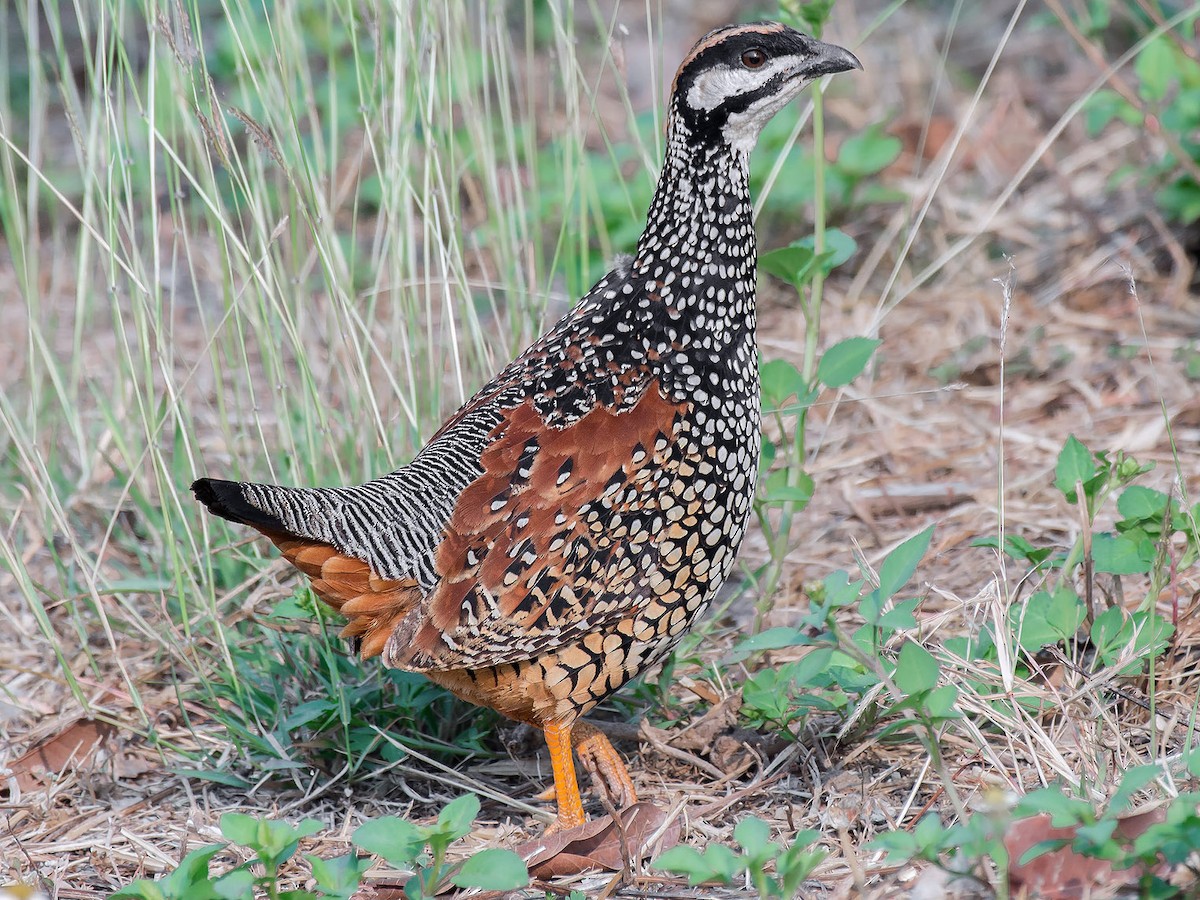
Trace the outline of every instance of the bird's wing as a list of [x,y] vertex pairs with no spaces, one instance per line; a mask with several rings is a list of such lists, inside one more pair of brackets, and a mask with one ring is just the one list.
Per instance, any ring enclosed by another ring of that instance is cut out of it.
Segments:
[[391,638],[384,656],[390,664],[417,670],[445,670],[497,665],[534,657],[580,639],[586,633],[607,628],[653,601],[668,585],[659,571],[659,539],[687,527],[688,502],[680,496],[678,434],[687,408],[665,396],[654,381],[642,382],[638,398],[624,409],[600,406],[561,428],[546,424],[530,399],[504,412],[479,460],[482,470],[459,495],[433,557],[438,583],[421,604],[406,616]]

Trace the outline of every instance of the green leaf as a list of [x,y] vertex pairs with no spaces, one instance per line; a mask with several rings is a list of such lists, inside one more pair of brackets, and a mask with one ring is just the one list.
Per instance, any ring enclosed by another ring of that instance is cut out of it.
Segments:
[[239,788],[246,788],[250,786],[250,782],[246,779],[229,772],[215,770],[209,771],[185,769],[171,769],[173,773],[181,777],[206,781]]
[[744,861],[728,847],[721,844],[710,844],[702,854],[691,847],[681,845],[669,849],[652,863],[652,867],[675,874],[688,876],[689,884],[696,885],[709,881],[715,881],[729,885],[739,873],[744,870]]
[[898,138],[884,133],[882,123],[877,123],[843,141],[836,160],[836,166],[853,177],[860,178],[878,173],[897,159],[902,151],[902,143]]
[[1200,748],[1196,748],[1186,755],[1186,767],[1188,772],[1194,777],[1200,778]]
[[[300,839],[313,835],[321,831],[323,827],[319,821],[312,819],[306,819],[294,827],[285,822],[263,818],[255,820],[256,832],[252,840],[247,845],[257,851],[265,864],[277,865],[291,858],[297,848]],[[236,826],[239,831],[245,826],[240,823]]]
[[1106,818],[1090,824],[1081,825],[1076,828],[1074,839],[1072,843],[1075,848],[1086,855],[1106,859],[1115,860],[1121,856],[1121,846],[1111,841],[1118,824],[1117,818]]
[[815,270],[816,256],[812,249],[793,245],[763,253],[759,258],[758,265],[760,269],[791,284],[797,291],[801,290],[811,279]]
[[759,471],[768,471],[776,458],[777,450],[775,443],[768,438],[764,436],[762,440]]
[[911,579],[927,550],[936,526],[931,525],[921,532],[906,540],[889,553],[880,568],[878,594],[884,598],[891,597]]
[[[846,262],[857,252],[858,246],[854,238],[838,228],[828,228],[825,233],[825,248],[820,256],[821,266],[827,276],[835,268]],[[796,242],[796,246],[813,249],[815,253],[815,235],[811,235]]]
[[208,900],[220,896],[214,892],[209,876],[209,866],[211,858],[224,849],[226,844],[212,844],[189,852],[173,872],[158,881],[138,880],[111,895],[112,900],[174,900],[186,897],[190,900]]
[[901,865],[918,856],[921,849],[916,838],[912,833],[904,831],[889,831],[875,836],[864,845],[863,849],[870,851],[884,850],[887,854],[883,863],[889,867]]
[[1169,640],[1175,631],[1175,626],[1165,618],[1152,609],[1133,613],[1131,619],[1134,635],[1134,645],[1135,653],[1157,656],[1167,649]]
[[834,0],[809,0],[800,5],[799,14],[801,19],[815,35],[819,36],[830,15]]
[[348,900],[360,884],[362,877],[371,866],[373,862],[370,857],[361,857],[353,853],[325,860],[313,855],[304,856],[311,866],[316,886],[323,890],[326,896],[338,900]]
[[1140,92],[1143,98],[1155,102],[1164,100],[1174,81],[1179,67],[1176,60],[1176,52],[1170,37],[1164,34],[1159,36],[1143,47],[1137,56],[1134,68],[1140,82]]
[[862,337],[853,337],[841,341],[829,348],[822,357],[818,365],[817,377],[820,382],[830,388],[837,388],[847,385],[862,373],[876,348],[881,344],[881,340]]
[[762,389],[762,403],[764,411],[773,410],[784,405],[788,398],[794,395],[798,396],[805,392],[805,385],[800,372],[793,364],[785,360],[775,359],[762,364],[760,371],[760,378]]
[[[864,597],[863,597],[858,606],[858,610],[868,627],[876,626],[882,610],[883,600],[880,592],[877,588]],[[871,647],[867,646],[863,648],[869,651]]]
[[811,281],[818,270],[827,275],[835,268],[850,258],[857,251],[857,245],[853,238],[838,229],[828,229],[825,233],[825,246],[819,255],[815,249],[815,236],[811,235],[796,241],[786,247],[773,250],[761,255],[759,259],[760,269],[791,284],[799,292]]
[[1156,765],[1143,765],[1133,767],[1126,771],[1122,778],[1118,788],[1110,799],[1106,809],[1106,816],[1118,814],[1127,807],[1134,794],[1153,782],[1163,774],[1161,768]]
[[976,634],[948,638],[943,641],[943,649],[948,653],[968,662],[988,658],[994,648],[990,632],[986,629]]
[[801,630],[792,627],[778,626],[741,639],[734,646],[725,660],[726,664],[739,662],[758,652],[807,644],[809,640]]
[[756,855],[762,851],[770,841],[770,827],[765,821],[753,816],[748,816],[737,823],[734,830],[734,839],[749,854]]
[[[226,873],[213,884],[214,895],[222,900],[252,900],[255,881],[254,874],[246,869],[239,868]],[[186,896],[187,900],[193,900],[190,892]]]
[[826,603],[833,608],[839,608],[847,606],[855,602],[861,593],[863,581],[851,581],[848,573],[844,570],[836,570],[826,576],[822,583]]
[[236,813],[227,813],[220,816],[219,825],[221,833],[227,840],[240,845],[257,849],[259,820],[258,818],[244,814]]
[[980,547],[1002,548],[1004,553],[1014,559],[1027,561],[1033,565],[1039,565],[1053,552],[1052,548],[1038,548],[1020,535],[1004,535],[1002,543],[998,537],[990,536],[973,540],[971,546]]
[[1164,520],[1169,498],[1162,492],[1140,485],[1132,485],[1123,491],[1117,502],[1118,510],[1125,519],[1134,520],[1149,520],[1156,523]]
[[210,844],[192,851],[187,854],[176,869],[163,881],[164,887],[169,885],[172,892],[177,893],[180,888],[207,881],[209,874],[209,867],[211,859],[225,848],[226,844]]
[[1036,652],[1043,647],[1073,637],[1087,613],[1082,601],[1070,587],[1062,586],[1053,592],[1043,591],[1036,592],[1023,604],[1010,607],[1008,615],[1010,626],[1017,635],[1020,646],[1027,651]]
[[168,900],[159,884],[145,879],[140,879],[109,895],[109,900]]
[[159,593],[169,590],[172,586],[171,582],[163,578],[143,577],[130,577],[109,582],[98,592],[104,595],[139,593]]
[[1138,117],[1137,110],[1115,91],[1104,89],[1098,91],[1085,102],[1085,122],[1087,131],[1093,136],[1097,134],[1117,117],[1129,123],[1130,117]]
[[1079,441],[1072,434],[1067,440],[1058,458],[1056,468],[1055,485],[1070,503],[1077,503],[1077,498],[1075,490],[1077,482],[1087,482],[1096,472],[1092,453]]
[[957,718],[961,715],[956,708],[959,695],[958,689],[955,685],[947,684],[933,689],[925,697],[922,702],[922,707],[927,715],[935,719],[946,719]]
[[463,863],[462,867],[452,876],[451,881],[456,886],[467,888],[479,888],[498,891],[513,890],[527,886],[530,880],[526,865],[519,855],[509,850],[496,848],[480,850]]
[[[1195,848],[1200,845],[1200,815],[1195,811],[1200,803],[1200,794],[1190,792],[1181,794],[1172,800],[1166,811],[1165,821],[1153,825],[1134,841],[1134,852],[1145,861],[1154,861],[1160,856],[1173,864],[1182,862],[1195,852]],[[1157,896],[1176,896],[1161,894]]]
[[782,880],[782,897],[794,897],[799,895],[801,885],[828,854],[821,848],[809,849],[821,836],[816,830],[808,829],[795,834],[793,841],[775,861],[775,868]]
[[856,207],[883,205],[905,202],[908,197],[903,190],[874,180],[856,183],[853,200]]
[[834,664],[835,659],[842,663],[846,662],[842,653],[835,656],[833,648],[827,646],[814,649],[807,653],[799,660],[792,664],[792,681],[798,685],[809,687],[817,687],[817,680],[822,679],[828,671]]
[[930,690],[936,686],[939,672],[939,666],[935,658],[919,644],[911,640],[905,642],[900,652],[893,677],[898,687],[907,694],[911,695]]
[[[764,484],[763,502],[773,506],[785,503],[797,503],[805,505],[811,500],[815,487],[812,477],[803,471],[779,469],[768,476]],[[793,483],[788,484],[789,478]]]
[[337,700],[330,698],[319,698],[296,705],[291,714],[284,719],[280,727],[286,731],[290,731],[320,719],[337,710],[338,706]]
[[1101,533],[1093,536],[1092,543],[1092,554],[1095,571],[1099,573],[1122,574],[1141,574],[1150,572],[1154,566],[1156,558],[1155,544],[1143,535],[1135,533],[1116,535],[1108,533]]
[[882,628],[893,630],[904,630],[916,627],[915,611],[919,603],[919,598],[912,598],[895,602],[893,606],[876,619],[875,624]]
[[1037,842],[1029,848],[1020,856],[1018,861],[1020,865],[1024,866],[1036,859],[1046,854],[1057,851],[1068,845],[1071,842],[1065,838],[1060,838],[1056,839],[1048,839]]
[[1200,219],[1200,184],[1184,175],[1155,193],[1156,203],[1175,221],[1186,224],[1190,224]]
[[464,836],[470,832],[472,825],[480,810],[480,802],[477,796],[473,794],[467,794],[456,799],[443,808],[438,817],[438,826],[455,839]]
[[948,830],[946,826],[936,814],[928,813],[919,820],[913,830],[913,834],[918,844],[926,850],[940,850],[946,839]]
[[756,672],[745,680],[742,685],[743,713],[748,715],[752,713],[766,722],[785,722],[793,717],[793,706],[791,697],[792,669],[789,665],[778,668],[765,668]]
[[427,842],[425,831],[409,821],[392,816],[386,816],[367,821],[357,828],[351,838],[352,844],[361,849],[380,856],[397,868],[408,868],[421,854]]
[[1065,795],[1060,788],[1050,787],[1033,791],[1019,799],[1014,812],[1015,816],[1022,817],[1045,813],[1051,815],[1051,824],[1056,827],[1069,827],[1094,820],[1094,813],[1090,804],[1078,798]]
[[1093,621],[1090,636],[1097,652],[1105,664],[1112,664],[1133,637],[1133,626],[1122,607],[1114,606],[1104,611]]

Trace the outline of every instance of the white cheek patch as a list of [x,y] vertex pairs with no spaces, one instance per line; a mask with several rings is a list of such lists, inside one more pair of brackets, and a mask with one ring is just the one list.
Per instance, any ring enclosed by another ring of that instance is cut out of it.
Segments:
[[768,61],[763,67],[754,70],[724,66],[705,71],[696,77],[686,96],[686,103],[693,109],[711,111],[730,98],[756,90],[771,80],[776,74],[791,69],[794,65],[794,57],[790,62],[787,57]]
[[808,79],[797,78],[787,84],[777,93],[761,98],[743,111],[729,115],[722,130],[723,139],[734,149],[748,154],[753,149],[762,130],[770,119],[799,93],[803,86],[808,83]]

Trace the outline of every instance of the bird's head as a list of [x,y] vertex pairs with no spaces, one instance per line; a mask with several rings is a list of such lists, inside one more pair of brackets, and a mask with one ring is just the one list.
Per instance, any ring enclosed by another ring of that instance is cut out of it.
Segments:
[[862,67],[857,58],[845,48],[822,42],[779,23],[763,22],[745,25],[728,26],[713,31],[698,41],[681,64],[672,88],[672,114],[683,127],[689,144],[724,144],[748,154],[766,123],[810,82],[823,75]]

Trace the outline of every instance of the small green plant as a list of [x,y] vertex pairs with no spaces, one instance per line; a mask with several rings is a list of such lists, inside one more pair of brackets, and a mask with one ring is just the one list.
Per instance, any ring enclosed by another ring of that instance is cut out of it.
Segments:
[[[1071,435],[1059,453],[1054,482],[1066,501],[1080,509],[1086,527],[1064,555],[1048,547],[1039,547],[1018,535],[981,539],[975,545],[995,547],[1046,576],[1043,587],[1009,608],[1009,624],[1020,647],[1029,652],[1073,639],[1080,628],[1085,627],[1099,665],[1108,666],[1124,661],[1123,675],[1143,671],[1146,661],[1162,652],[1175,628],[1154,609],[1156,600],[1181,570],[1192,567],[1200,556],[1196,523],[1200,513],[1200,504],[1185,510],[1174,497],[1134,482],[1153,468],[1120,453],[1093,452]],[[1146,578],[1147,591],[1135,610],[1130,613],[1118,602],[1101,609],[1092,588],[1095,575],[1110,575],[1115,585],[1128,575]],[[1115,506],[1120,517],[1112,531],[1095,531],[1097,516],[1117,494]],[[1076,583],[1082,581],[1085,595],[1081,598]]]
[[[294,856],[302,839],[318,834],[323,825],[309,818],[296,825],[231,812],[220,817],[220,832],[229,842],[252,851],[252,859],[216,877],[210,873],[210,861],[228,845],[212,844],[189,853],[176,870],[156,881],[140,880],[112,895],[117,900],[251,900],[264,894],[271,900],[350,900],[372,860],[353,852],[329,860],[306,854],[314,883],[314,889],[281,891],[279,881],[280,869]],[[468,833],[481,805],[475,795],[464,795],[445,806],[434,824],[423,826],[391,816],[368,821],[355,830],[351,842],[358,848],[381,856],[394,866],[414,872],[404,888],[408,900],[431,900],[443,884],[491,890],[512,890],[529,884],[528,871],[519,856],[505,849],[480,850],[462,863],[447,863],[445,857],[449,846]]]
[[285,897],[289,900],[347,900],[358,886],[362,875],[370,865],[369,859],[351,853],[327,861],[311,855],[305,857],[311,865],[315,889],[281,893],[278,881],[279,869],[294,856],[302,839],[318,833],[322,827],[316,820],[306,819],[297,826],[230,812],[220,818],[220,831],[227,841],[253,851],[252,859],[216,877],[210,873],[211,859],[226,849],[226,844],[212,844],[190,852],[172,873],[156,881],[140,880],[114,894],[112,898],[135,898],[139,900],[249,900],[262,893],[272,900]]
[[[741,716],[752,726],[771,726],[793,736],[800,721],[813,712],[844,712],[882,682],[890,686],[894,704],[881,710],[882,715],[911,711],[893,727],[909,725],[914,717],[931,726],[953,715],[952,709],[958,690],[952,685],[937,686],[939,669],[931,654],[913,641],[905,641],[898,653],[888,649],[900,633],[915,628],[916,598],[897,600],[894,596],[910,581],[932,538],[932,526],[897,546],[880,565],[877,585],[869,588],[865,579],[852,581],[847,573],[839,570],[809,589],[810,607],[796,625],[772,628],[739,641],[725,662],[739,662],[763,651],[802,647],[811,648],[798,660],[761,668],[750,675],[742,685]],[[853,633],[845,634],[836,617],[855,605],[866,622]]]
[[689,846],[679,845],[668,850],[652,863],[652,867],[674,874],[687,876],[691,885],[707,883],[733,884],[736,879],[746,876],[760,898],[778,898],[786,900],[796,896],[803,882],[826,856],[826,851],[811,846],[821,837],[816,830],[799,831],[790,843],[781,844],[770,840],[770,829],[767,823],[755,817],[747,817],[739,822],[734,831],[734,839],[742,850],[737,852],[722,844],[711,844],[702,853]]
[[475,795],[464,795],[446,806],[432,825],[421,826],[396,817],[384,817],[365,823],[354,832],[352,839],[355,846],[380,856],[398,868],[411,869],[414,873],[405,886],[405,893],[412,900],[424,900],[435,897],[440,887],[447,883],[464,888],[482,888],[492,890],[512,890],[526,886],[530,882],[526,865],[516,853],[502,849],[488,849],[477,852],[464,862],[451,864],[446,861],[446,853],[451,844],[468,833],[481,805]]
[[1135,86],[1120,81],[1120,89],[1100,89],[1089,99],[1086,122],[1089,130],[1095,135],[1115,119],[1156,134],[1164,146],[1161,157],[1147,167],[1128,166],[1120,173],[1127,178],[1136,174],[1157,187],[1156,202],[1168,218],[1184,225],[1200,220],[1200,141],[1196,136],[1200,131],[1200,63],[1195,54],[1193,37],[1200,10],[1183,10],[1166,22],[1148,5],[1142,10],[1126,4],[1094,3],[1084,30],[1087,39],[1093,40],[1110,27],[1114,9],[1128,16],[1133,33],[1143,41],[1134,61]]
[[[1011,816],[988,811],[975,813],[963,821],[948,825],[935,814],[926,814],[908,830],[899,829],[880,834],[865,845],[863,849],[887,852],[886,865],[899,865],[914,859],[924,860],[955,874],[990,881],[986,872],[979,872],[986,860],[1002,871],[1007,868],[1008,857],[1003,838]],[[1002,897],[1008,894],[1000,889],[997,894]]]
[[[814,488],[813,480],[805,470],[807,413],[822,388],[840,388],[862,373],[879,340],[857,337],[843,340],[826,351],[812,376],[784,360],[773,360],[763,365],[761,374],[763,412],[775,418],[780,435],[792,437],[777,442],[764,435],[761,464],[762,479],[754,506],[756,517],[768,543],[770,562],[761,579],[760,615],[766,611],[782,575],[784,558],[789,550],[794,519],[810,502]],[[805,248],[793,246],[776,251],[764,258],[763,267],[768,271],[779,272],[782,264],[781,254],[796,252],[794,258],[812,254]],[[778,517],[771,515],[777,509]]]
[[[1113,872],[1140,865],[1139,896],[1153,898],[1178,896],[1178,889],[1155,873],[1162,864],[1183,865],[1200,845],[1200,792],[1180,793],[1170,800],[1160,821],[1150,825],[1134,837],[1124,836],[1118,826],[1129,811],[1133,798],[1164,776],[1159,765],[1141,765],[1125,770],[1115,791],[1101,809],[1081,797],[1078,791],[1057,786],[1040,789],[1023,796],[1012,808],[979,811],[954,824],[945,824],[935,815],[925,815],[909,830],[897,830],[880,835],[866,845],[866,849],[887,851],[887,865],[898,865],[913,859],[923,859],[954,873],[988,880],[987,863],[993,865],[1001,874],[999,895],[1007,897],[1007,874],[1011,867],[1019,868],[1042,854],[1068,846],[1080,856],[1110,862]],[[1040,840],[1017,859],[1009,859],[1004,836],[1022,827],[1022,821],[1041,814],[1049,815],[1052,829],[1069,829],[1071,836]],[[1188,776],[1200,777],[1200,750],[1185,755]]]

